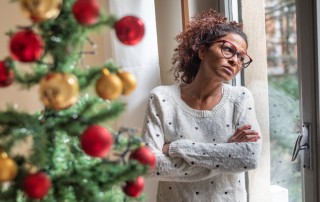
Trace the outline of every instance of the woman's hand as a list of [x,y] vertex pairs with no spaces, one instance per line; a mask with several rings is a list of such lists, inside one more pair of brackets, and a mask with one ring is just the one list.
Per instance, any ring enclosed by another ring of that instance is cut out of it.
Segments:
[[234,135],[230,138],[228,142],[230,143],[237,142],[255,142],[259,139],[261,138],[259,134],[256,131],[252,130],[250,125],[245,125],[241,127],[240,127],[235,131]]
[[169,149],[170,143],[167,143],[166,145],[165,143],[162,149],[163,154],[168,155],[169,155]]

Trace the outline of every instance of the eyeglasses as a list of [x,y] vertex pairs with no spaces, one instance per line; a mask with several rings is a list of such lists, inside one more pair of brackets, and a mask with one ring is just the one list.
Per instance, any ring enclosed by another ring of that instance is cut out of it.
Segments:
[[244,52],[238,52],[236,46],[230,42],[226,40],[218,40],[220,41],[215,41],[211,43],[223,43],[221,47],[221,52],[224,57],[224,58],[229,59],[233,57],[235,54],[237,57],[237,66],[241,68],[245,68],[249,66],[249,64],[253,61],[251,57]]

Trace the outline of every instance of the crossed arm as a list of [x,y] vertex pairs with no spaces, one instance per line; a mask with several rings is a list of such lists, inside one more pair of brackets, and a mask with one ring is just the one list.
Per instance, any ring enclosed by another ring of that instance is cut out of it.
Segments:
[[189,182],[207,179],[221,173],[236,173],[245,171],[256,168],[261,148],[261,140],[259,128],[255,116],[249,116],[245,113],[239,115],[238,119],[243,125],[237,129],[227,143],[202,143],[196,142],[186,139],[182,139],[174,141],[168,144],[164,143],[162,124],[158,116],[162,112],[159,112],[159,106],[153,106],[158,104],[155,99],[149,101],[149,106],[147,111],[143,137],[148,146],[154,153],[156,157],[157,163],[156,167],[149,177],[155,179],[162,181],[172,181]]

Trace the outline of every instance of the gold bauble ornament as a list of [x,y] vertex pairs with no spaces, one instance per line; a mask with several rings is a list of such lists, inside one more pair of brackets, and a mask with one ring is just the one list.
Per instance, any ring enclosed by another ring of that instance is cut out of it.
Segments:
[[122,94],[124,95],[128,95],[132,93],[136,88],[137,86],[137,82],[135,76],[132,74],[131,73],[120,70],[117,74],[121,80],[123,84],[123,90]]
[[113,100],[119,97],[121,94],[123,90],[123,85],[121,80],[117,75],[109,73],[108,69],[104,68],[103,70],[102,68],[102,73],[101,77],[97,80],[96,85],[96,91],[99,96],[104,99]]
[[4,152],[0,152],[0,183],[13,181],[17,174],[18,170],[18,168],[15,162],[15,161],[8,157],[6,153]]
[[61,10],[62,6],[62,0],[20,0],[20,4],[23,11],[27,17],[28,17],[34,22],[38,23],[49,19],[53,19],[57,17],[59,14]]
[[79,85],[77,79],[74,75],[66,73],[50,73],[41,79],[39,91],[41,100],[46,107],[58,110],[64,109],[69,107],[76,103],[78,99],[79,89]]

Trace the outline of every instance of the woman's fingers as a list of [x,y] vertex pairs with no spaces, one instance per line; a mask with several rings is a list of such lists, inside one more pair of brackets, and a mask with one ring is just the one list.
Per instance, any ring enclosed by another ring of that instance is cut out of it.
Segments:
[[261,138],[259,134],[256,131],[248,129],[251,128],[248,124],[237,129],[233,136],[230,138],[229,142],[252,142],[256,141]]
[[163,154],[169,155],[169,149],[170,143],[169,145],[168,143],[164,145],[162,149]]
[[261,137],[257,138],[253,138],[247,142],[255,142],[259,140],[260,138]]
[[247,134],[245,133],[246,134],[240,137],[242,138],[239,138],[239,141],[242,142],[254,141],[254,140],[256,141],[261,138],[260,137],[258,134],[258,133],[254,132],[253,134],[251,133]]
[[243,133],[245,130],[249,130],[251,129],[251,125],[244,125],[238,128],[237,129],[234,134],[230,139],[229,142],[237,142],[240,137],[240,140],[243,135]]
[[241,134],[244,130],[247,130],[251,129],[251,125],[246,125],[242,126],[238,128],[237,129],[234,134],[233,136],[236,136]]

